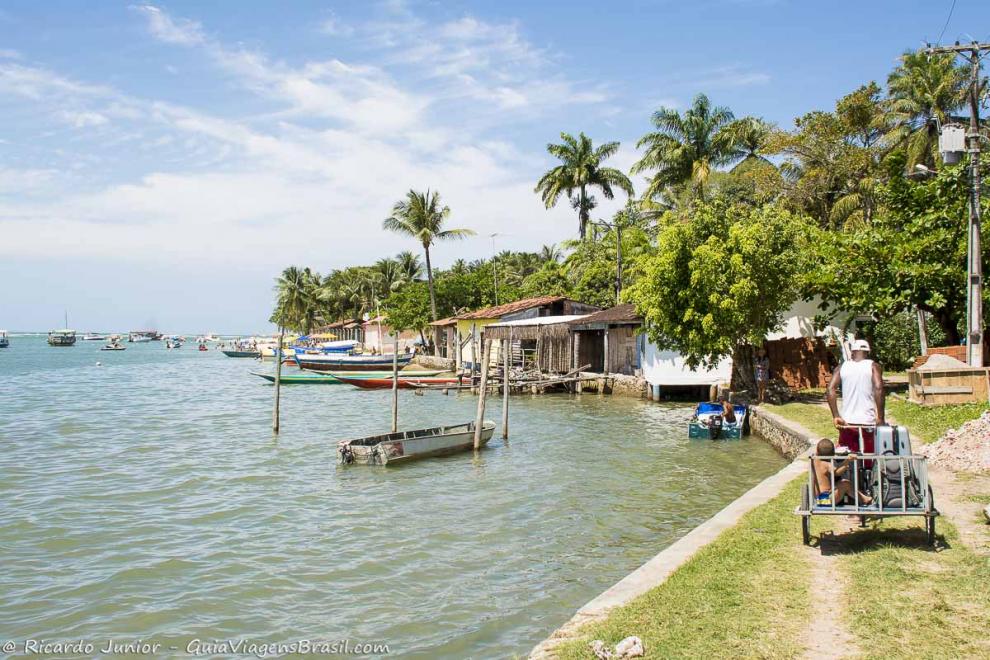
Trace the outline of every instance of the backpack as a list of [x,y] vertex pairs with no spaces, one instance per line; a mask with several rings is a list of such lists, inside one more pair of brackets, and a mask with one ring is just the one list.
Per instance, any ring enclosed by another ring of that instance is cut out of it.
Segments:
[[[912,468],[911,461],[894,458],[880,459],[879,463],[881,491],[881,500],[883,508],[899,509],[905,506],[904,500],[906,499],[906,508],[915,508],[921,506],[921,494],[919,481]],[[894,452],[885,452],[884,455],[892,455]],[[904,470],[901,469],[903,463]]]

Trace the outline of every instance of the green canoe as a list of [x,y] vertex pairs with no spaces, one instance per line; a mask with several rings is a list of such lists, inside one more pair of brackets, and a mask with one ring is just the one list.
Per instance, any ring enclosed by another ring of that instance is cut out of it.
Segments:
[[[336,377],[321,373],[304,372],[302,373],[282,373],[280,379],[280,384],[342,384]],[[260,377],[272,383],[276,382],[274,374],[252,372],[252,374]]]

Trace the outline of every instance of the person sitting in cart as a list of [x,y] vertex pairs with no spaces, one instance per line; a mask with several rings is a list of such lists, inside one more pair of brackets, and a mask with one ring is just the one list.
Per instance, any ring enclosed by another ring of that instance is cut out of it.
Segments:
[[[882,367],[869,358],[870,346],[866,340],[858,339],[852,342],[851,357],[834,370],[827,392],[827,399],[833,418],[834,425],[839,429],[838,445],[846,447],[853,452],[874,453],[875,426],[885,424],[884,392]],[[840,412],[837,403],[841,388],[842,407]],[[860,447],[860,433],[864,442]]]
[[[841,504],[846,497],[852,497],[853,486],[849,476],[851,469],[857,458],[856,453],[850,453],[843,461],[825,460],[817,459],[813,461],[818,493],[816,502],[818,506],[832,506],[833,498],[836,505]],[[831,440],[824,438],[817,443],[816,455],[824,458],[835,457],[835,447]],[[872,498],[859,491],[858,496],[859,504],[866,506],[872,504]]]

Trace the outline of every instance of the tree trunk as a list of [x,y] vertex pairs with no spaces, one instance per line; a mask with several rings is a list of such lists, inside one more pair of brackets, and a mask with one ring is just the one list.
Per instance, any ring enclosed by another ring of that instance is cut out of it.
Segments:
[[579,240],[583,241],[586,237],[586,232],[589,215],[587,208],[586,188],[583,184],[580,191],[579,208]]
[[436,322],[437,318],[436,302],[435,298],[434,283],[431,264],[429,245],[424,245],[425,257],[428,280],[428,286],[430,298],[431,312],[431,320]]
[[947,345],[960,345],[961,336],[958,331],[957,323],[957,319],[945,310],[943,309],[932,312],[933,317],[945,334]]
[[746,392],[746,399],[756,400],[758,393],[755,377],[755,358],[756,350],[754,346],[746,344],[741,344],[734,347],[732,358],[732,371],[730,387],[733,392]]

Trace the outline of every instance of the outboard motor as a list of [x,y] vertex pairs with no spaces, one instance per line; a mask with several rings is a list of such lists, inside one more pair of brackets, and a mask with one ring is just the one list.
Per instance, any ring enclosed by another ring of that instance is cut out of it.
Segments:
[[722,429],[723,423],[723,419],[722,415],[716,414],[710,416],[707,421],[707,424],[709,439],[714,440],[719,439]]

